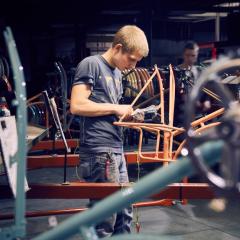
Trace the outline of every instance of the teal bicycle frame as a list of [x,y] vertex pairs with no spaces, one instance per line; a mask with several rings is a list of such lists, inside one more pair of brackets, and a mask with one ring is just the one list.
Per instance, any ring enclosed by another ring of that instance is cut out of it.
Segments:
[[24,185],[26,173],[26,153],[27,149],[25,137],[26,137],[27,116],[26,107],[26,85],[22,66],[20,60],[15,42],[10,28],[8,26],[4,32],[4,36],[8,51],[10,60],[12,66],[14,82],[16,95],[16,99],[13,104],[17,107],[17,113],[16,118],[17,124],[18,144],[18,148],[17,152],[14,157],[9,160],[13,163],[17,161],[17,188],[15,204],[15,223],[12,227],[0,229],[0,239],[14,239],[17,237],[24,237],[26,233],[25,210],[25,194]]
[[[161,168],[148,175],[135,184],[131,188],[126,188],[108,197],[97,204],[90,209],[84,212],[71,217],[60,224],[53,229],[33,239],[36,240],[47,240],[64,239],[80,231],[84,239],[93,240],[98,239],[98,238],[93,227],[104,219],[123,208],[128,206],[133,203],[158,192],[169,184],[180,181],[183,177],[188,176],[194,173],[194,169],[189,158],[182,157],[167,166]],[[208,143],[201,145],[201,151],[205,160],[208,165],[212,165],[220,159],[223,142],[220,141],[213,144]],[[124,239],[133,239],[131,235],[124,235]],[[136,235],[134,239],[142,239],[141,235]],[[116,239],[123,239],[120,235],[113,238]],[[156,239],[156,237],[151,238],[149,236],[147,239]]]

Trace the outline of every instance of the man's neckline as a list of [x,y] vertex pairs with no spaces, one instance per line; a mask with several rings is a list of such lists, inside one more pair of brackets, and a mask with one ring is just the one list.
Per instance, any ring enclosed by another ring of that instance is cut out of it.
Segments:
[[112,66],[111,66],[107,60],[101,55],[98,55],[109,68],[113,71],[117,68]]

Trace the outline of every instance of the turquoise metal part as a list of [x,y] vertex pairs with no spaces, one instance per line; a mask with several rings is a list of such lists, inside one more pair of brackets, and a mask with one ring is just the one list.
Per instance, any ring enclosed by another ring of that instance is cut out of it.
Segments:
[[[89,236],[92,232],[92,227],[115,212],[139,200],[158,192],[169,184],[180,181],[183,177],[188,176],[194,173],[194,169],[189,158],[183,157],[165,167],[159,169],[148,175],[132,186],[131,188],[127,188],[112,195],[97,204],[92,208],[82,213],[76,214],[63,222],[53,229],[33,239],[36,240],[46,240],[65,239],[70,236],[77,233],[81,227],[84,227],[84,235],[87,236],[86,228],[89,228]],[[207,143],[202,145],[200,149],[207,164],[212,165],[220,159],[221,155],[223,143],[222,140],[214,143]],[[91,240],[98,239],[96,238],[92,238]],[[124,239],[128,239],[125,235]],[[84,238],[89,240],[91,238]],[[129,239],[133,239],[130,236]]]
[[17,123],[18,143],[18,149],[16,155],[10,160],[13,162],[17,162],[17,196],[15,202],[15,225],[11,227],[4,229],[0,229],[0,240],[11,239],[15,239],[18,237],[24,237],[26,232],[25,211],[25,195],[24,184],[26,173],[26,143],[25,139],[26,135],[27,117],[26,108],[26,90],[25,85],[26,85],[22,67],[13,35],[11,30],[8,26],[4,32],[4,36],[7,47],[12,68],[16,95],[16,99],[14,103],[17,108],[17,114],[16,119]]

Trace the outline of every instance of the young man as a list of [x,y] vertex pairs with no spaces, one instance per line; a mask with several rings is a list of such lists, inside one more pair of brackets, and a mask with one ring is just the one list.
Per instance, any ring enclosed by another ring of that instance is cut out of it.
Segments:
[[183,63],[178,66],[180,68],[184,70],[188,70],[190,71],[192,75],[193,81],[198,77],[199,71],[195,65],[197,61],[199,52],[199,47],[196,42],[190,41],[188,42],[187,42],[184,48],[183,53]]
[[[111,48],[102,55],[91,56],[84,59],[77,67],[71,95],[71,113],[77,115],[81,116],[80,129],[80,164],[79,168],[81,177],[88,182],[114,182],[121,183],[128,182],[128,177],[125,159],[123,152],[123,145],[121,133],[121,129],[112,124],[125,114],[127,118],[134,111],[130,105],[119,105],[119,101],[123,92],[121,78],[121,70],[134,68],[137,62],[148,55],[148,45],[146,37],[144,33],[139,27],[128,25],[123,27],[115,34]],[[95,227],[99,237],[111,236],[113,234],[126,233],[130,233],[130,225],[132,218],[132,208],[130,207],[119,212]],[[96,202],[91,198],[90,205]]]
[[[182,64],[178,65],[177,67],[182,70],[184,70],[182,74],[182,78],[183,78],[181,82],[179,82],[178,90],[176,91],[174,115],[174,126],[181,127],[183,127],[185,118],[184,115],[185,114],[184,109],[185,104],[187,101],[188,96],[192,88],[192,86],[195,82],[200,72],[198,67],[195,65],[198,59],[199,49],[199,47],[196,42],[192,41],[188,41],[185,45],[183,49],[183,60]],[[176,137],[176,141],[181,141],[185,139],[184,135],[180,135]],[[198,103],[199,107],[202,104]],[[184,78],[187,77],[186,79]]]

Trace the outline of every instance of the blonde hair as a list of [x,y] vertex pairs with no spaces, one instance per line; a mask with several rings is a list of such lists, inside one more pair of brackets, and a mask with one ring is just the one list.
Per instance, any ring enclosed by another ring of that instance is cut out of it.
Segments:
[[118,30],[114,37],[112,46],[114,47],[115,46],[118,44],[122,44],[123,48],[123,51],[130,53],[132,53],[136,51],[144,57],[146,57],[147,56],[149,51],[147,39],[144,32],[138,27],[134,25],[128,25],[124,26]]

